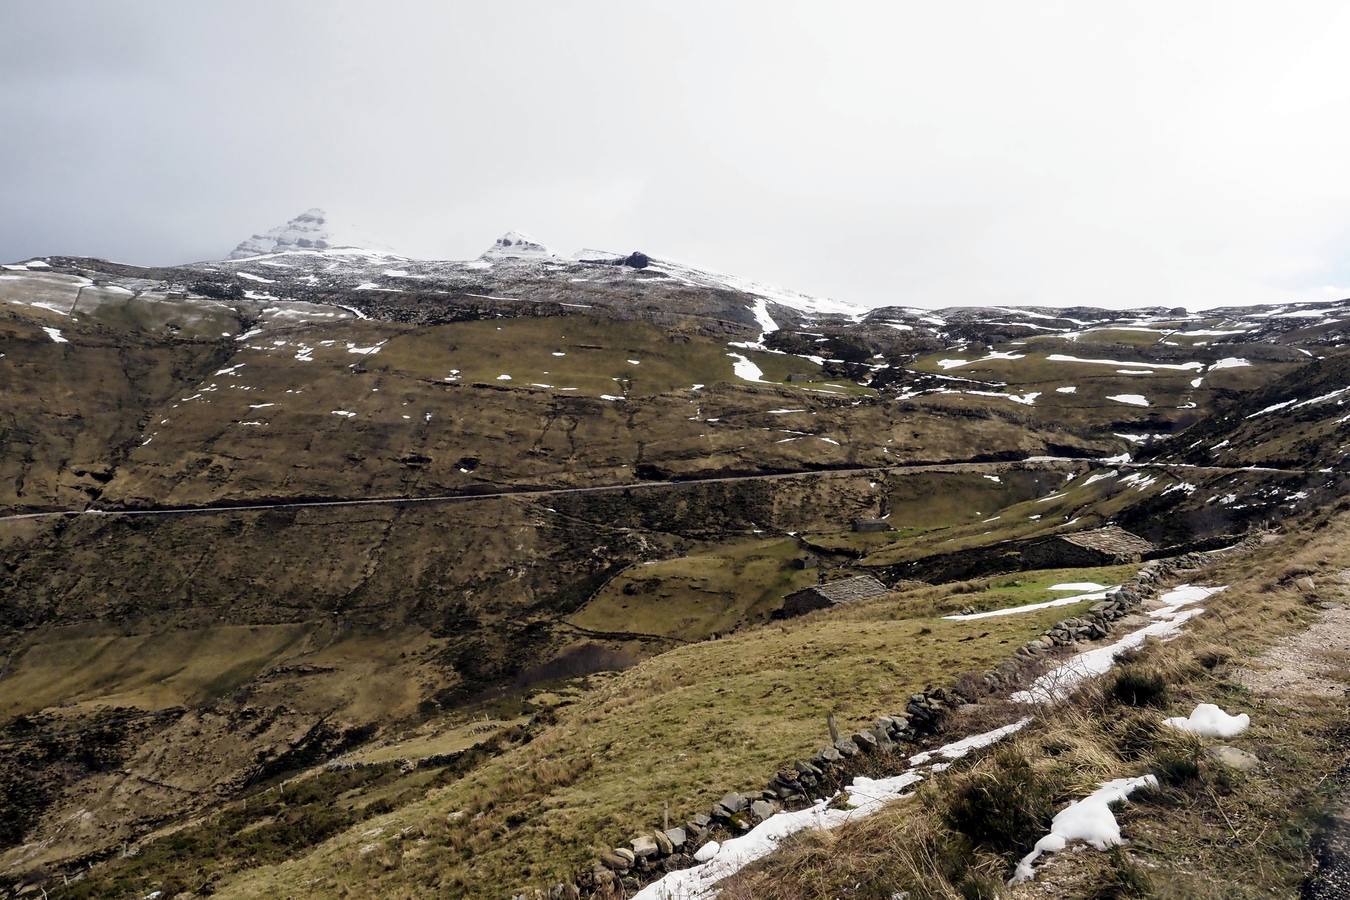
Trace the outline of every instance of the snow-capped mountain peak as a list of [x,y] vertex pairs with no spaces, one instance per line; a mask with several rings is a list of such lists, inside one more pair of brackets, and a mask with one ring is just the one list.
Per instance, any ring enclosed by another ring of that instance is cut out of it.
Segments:
[[334,221],[324,209],[311,208],[282,225],[261,234],[255,234],[235,247],[227,258],[234,260],[269,254],[302,251],[320,251],[354,248],[384,253],[388,249],[352,229]]
[[491,248],[484,253],[483,257],[550,257],[555,255],[549,248],[529,235],[519,231],[512,230],[499,237]]

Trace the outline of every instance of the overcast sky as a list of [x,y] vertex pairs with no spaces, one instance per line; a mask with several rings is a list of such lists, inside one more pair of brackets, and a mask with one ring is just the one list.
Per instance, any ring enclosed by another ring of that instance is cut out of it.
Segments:
[[1205,305],[1350,296],[1350,6],[1336,2],[812,2],[375,2],[4,0],[0,20],[0,260],[64,252],[155,264],[221,257],[243,238],[319,205],[410,256],[468,259],[514,227],[567,254],[581,247],[636,250],[871,305],[996,303]]

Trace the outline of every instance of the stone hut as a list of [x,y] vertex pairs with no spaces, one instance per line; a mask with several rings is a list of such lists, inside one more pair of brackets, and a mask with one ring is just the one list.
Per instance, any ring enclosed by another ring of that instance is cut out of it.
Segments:
[[810,611],[877,597],[890,593],[890,589],[874,577],[867,575],[860,575],[818,585],[794,592],[785,597],[781,611],[781,617],[798,616]]
[[1117,526],[1109,525],[1100,528],[1054,536],[1048,539],[1030,542],[1023,548],[1023,556],[1028,568],[1087,567],[1137,562],[1156,549],[1152,543]]
[[1090,530],[1006,541],[985,547],[932,555],[888,568],[882,572],[890,583],[910,579],[935,583],[971,579],[1003,572],[1060,568],[1082,568],[1138,562],[1158,549],[1150,542],[1117,526],[1112,525]]

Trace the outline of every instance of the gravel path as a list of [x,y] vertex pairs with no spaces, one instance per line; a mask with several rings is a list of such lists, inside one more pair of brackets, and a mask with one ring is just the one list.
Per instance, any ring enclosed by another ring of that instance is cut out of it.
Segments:
[[[1321,601],[1324,611],[1310,628],[1275,645],[1259,658],[1254,666],[1238,673],[1239,680],[1256,693],[1279,696],[1300,695],[1344,700],[1350,698],[1350,605],[1328,599]],[[1313,839],[1312,848],[1315,864],[1300,892],[1305,900],[1347,900],[1350,896],[1350,747],[1346,761],[1331,778],[1337,786],[1337,797],[1325,822]],[[1326,596],[1345,595],[1340,586],[1328,586],[1318,591]],[[1342,573],[1341,581],[1350,581],[1350,573]]]

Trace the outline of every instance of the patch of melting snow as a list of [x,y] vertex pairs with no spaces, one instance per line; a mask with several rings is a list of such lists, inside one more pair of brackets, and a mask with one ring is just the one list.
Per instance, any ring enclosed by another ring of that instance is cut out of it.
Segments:
[[1088,477],[1083,484],[1083,486],[1088,486],[1096,482],[1112,478],[1118,476],[1118,470],[1112,469],[1105,472],[1097,473]]
[[1176,610],[1203,600],[1226,589],[1227,586],[1208,587],[1189,584],[1182,584],[1162,594],[1158,599],[1161,607],[1148,613],[1152,618],[1169,618],[1174,615]]
[[343,410],[332,410],[331,414],[343,417],[349,418],[353,417],[357,414],[354,412]]
[[1108,395],[1107,399],[1124,404],[1145,407],[1151,406],[1148,399],[1142,395],[1133,394]]
[[1046,357],[1047,361],[1117,366],[1127,366],[1140,369],[1157,369],[1186,371],[1203,369],[1205,365],[1199,362],[1190,362],[1179,364],[1156,363],[1090,358],[1083,358],[1062,354],[1051,354]]
[[1075,394],[1077,391],[1077,386],[1066,386],[1064,387],[1055,388],[1057,393],[1066,394]]
[[52,327],[47,327],[45,326],[41,329],[45,332],[52,342],[57,343],[69,343],[68,339],[64,337],[59,329]]
[[981,477],[996,483],[1002,483],[1000,476],[996,475],[983,474]]
[[1245,417],[1247,419],[1251,419],[1292,406],[1298,402],[1297,398],[1273,404],[1262,409]]
[[1108,586],[1092,582],[1071,582],[1069,583],[1061,583],[1053,585],[1046,589],[1050,591],[1090,591],[1107,590]]
[[1091,794],[1066,806],[1052,820],[1050,832],[1039,840],[1033,849],[1018,863],[1010,883],[1015,884],[1034,878],[1034,864],[1041,855],[1062,851],[1071,841],[1083,841],[1101,851],[1122,844],[1120,828],[1111,809],[1111,805],[1124,802],[1132,792],[1141,787],[1158,787],[1157,776],[1147,774],[1139,777],[1115,779],[1105,782]]
[[764,383],[762,370],[744,355],[732,352],[726,354],[734,360],[733,370],[735,375],[743,380],[760,383]]
[[924,765],[936,756],[949,761],[954,761],[962,758],[974,750],[988,746],[1020,730],[1031,722],[1031,717],[1027,716],[1007,725],[953,742],[931,751],[924,752],[910,756],[910,766]]
[[942,616],[943,620],[958,621],[968,621],[1013,615],[1088,601],[1098,601],[1106,599],[1107,589],[1095,586],[1102,589],[1089,589],[1089,592],[1041,602],[983,612]]
[[1213,363],[1209,367],[1209,371],[1232,368],[1245,367],[1249,367],[1251,364],[1247,359],[1230,357],[1221,359]]
[[1216,705],[1209,703],[1200,703],[1188,717],[1171,717],[1163,720],[1163,724],[1174,729],[1193,734],[1200,737],[1231,738],[1244,733],[1250,726],[1250,717],[1246,713],[1231,715]]
[[970,395],[994,397],[1006,399],[1024,405],[1034,405],[1036,400],[1041,394],[1041,392],[1029,392],[1023,395],[1011,394],[973,390],[961,392]]
[[1026,354],[1020,354],[1009,351],[991,351],[985,357],[976,359],[940,359],[937,364],[944,370],[963,367],[969,365],[985,362],[1000,360],[1016,360],[1024,358]]
[[1139,472],[1134,472],[1121,479],[1119,483],[1122,485],[1133,485],[1136,489],[1141,491],[1146,489],[1152,485],[1158,480],[1156,476],[1149,476]]

